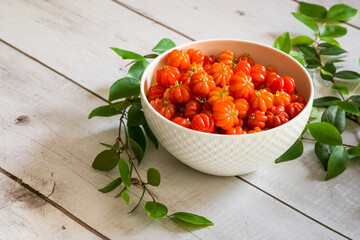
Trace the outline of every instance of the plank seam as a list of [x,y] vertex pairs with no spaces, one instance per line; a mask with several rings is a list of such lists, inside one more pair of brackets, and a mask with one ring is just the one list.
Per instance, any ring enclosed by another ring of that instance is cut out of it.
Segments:
[[99,98],[108,103],[110,103],[109,101],[98,94],[89,89],[75,81],[63,74],[51,67],[45,64],[39,60],[23,51],[20,49],[12,45],[4,40],[0,38],[0,42],[14,49],[24,55],[48,69],[54,72],[64,78],[78,86],[88,92],[94,95]]
[[[14,175],[7,171],[1,167],[0,168],[0,172],[11,179],[18,183],[20,185],[36,195],[54,207],[80,225],[86,229],[102,239],[107,240],[111,239],[107,237],[89,225],[84,222],[80,219],[71,213],[66,209],[52,200],[48,198],[48,196],[45,196],[41,193],[29,185],[25,183],[20,179]],[[53,190],[54,192],[55,187],[55,183],[54,186]],[[53,191],[52,193],[49,196],[52,195]]]
[[351,240],[351,238],[341,233],[334,229],[319,221],[308,215],[304,213],[303,212],[287,203],[273,195],[267,192],[255,185],[251,183],[243,178],[239,176],[236,176],[238,179],[246,183],[260,191],[278,201],[284,205],[297,212],[313,221],[330,230],[347,239]]

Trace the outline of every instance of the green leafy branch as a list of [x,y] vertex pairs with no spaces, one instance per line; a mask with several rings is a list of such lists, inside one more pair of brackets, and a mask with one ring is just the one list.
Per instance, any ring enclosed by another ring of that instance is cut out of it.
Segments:
[[[315,99],[313,103],[313,107],[310,116],[310,121],[317,119],[319,116],[319,112],[316,107],[320,107],[325,108],[320,122],[308,123],[301,136],[287,151],[275,161],[277,163],[292,160],[301,156],[303,152],[303,145],[302,141],[311,141],[315,142],[314,149],[316,155],[323,165],[326,172],[325,180],[328,180],[341,174],[347,168],[350,156],[356,157],[360,155],[360,143],[356,146],[349,145],[344,143],[341,135],[344,131],[346,126],[346,119],[353,121],[360,126],[359,106],[360,102],[360,95],[355,95],[356,90],[360,87],[360,83],[351,91],[347,86],[339,82],[338,79],[349,80],[360,78],[360,74],[355,71],[346,70],[342,71],[337,71],[336,64],[344,61],[338,58],[347,53],[335,38],[339,38],[347,34],[347,28],[337,25],[340,22],[345,22],[351,19],[357,14],[357,10],[341,3],[333,6],[328,10],[324,7],[316,4],[312,4],[304,2],[300,2],[300,13],[294,12],[292,14],[295,18],[311,29],[314,33],[312,37],[303,35],[295,37],[291,39],[288,32],[284,33],[276,39],[273,46],[278,49],[290,55],[310,71],[319,70],[320,78],[331,83],[331,87],[338,92],[339,97],[331,96],[327,96]],[[308,130],[314,139],[302,137]]]
[[[121,197],[126,204],[130,204],[130,196],[128,192],[132,186],[138,186],[142,188],[142,193],[136,205],[129,213],[133,212],[138,208],[146,192],[150,196],[152,200],[145,203],[144,208],[150,218],[157,219],[162,218],[166,216],[172,218],[179,219],[189,224],[203,227],[213,225],[212,222],[204,217],[195,214],[184,212],[178,212],[168,215],[168,208],[156,199],[149,186],[156,187],[160,185],[161,179],[160,172],[154,168],[147,169],[146,182],[137,169],[140,165],[143,159],[146,146],[145,134],[154,145],[158,149],[158,143],[156,138],[147,124],[142,108],[140,96],[140,81],[144,71],[149,64],[148,59],[154,59],[160,54],[176,46],[174,42],[169,39],[164,38],[152,49],[153,53],[145,55],[141,55],[137,53],[117,48],[110,48],[125,60],[133,60],[127,65],[130,66],[126,77],[117,80],[110,88],[109,99],[110,104],[98,107],[89,114],[89,119],[93,117],[108,117],[120,115],[119,121],[118,136],[115,140],[115,144],[99,143],[108,149],[98,154],[92,164],[92,168],[102,171],[109,171],[117,167],[120,176],[109,183],[109,184],[98,190],[103,193],[108,193],[116,189],[121,186],[121,191],[114,197]],[[137,159],[137,167],[135,162]]]

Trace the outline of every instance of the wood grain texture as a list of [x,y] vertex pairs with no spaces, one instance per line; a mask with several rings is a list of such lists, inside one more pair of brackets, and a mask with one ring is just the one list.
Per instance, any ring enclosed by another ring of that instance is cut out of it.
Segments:
[[[7,93],[22,96],[11,106],[17,106],[16,111],[7,110],[4,114],[9,127],[4,135],[17,145],[7,147],[7,159],[20,146],[25,146],[24,152],[28,155],[27,164],[35,164],[28,169],[18,166],[18,162],[5,161],[8,168],[45,194],[51,191],[52,183],[42,184],[45,180],[52,180],[49,169],[53,170],[55,178],[63,183],[52,197],[95,227],[112,236],[119,234],[135,234],[162,233],[159,226],[144,218],[142,213],[131,217],[126,226],[121,226],[120,219],[127,209],[118,209],[121,204],[110,195],[95,195],[96,189],[106,184],[116,173],[104,174],[95,172],[89,167],[93,158],[101,148],[95,142],[114,139],[115,119],[103,119],[85,120],[87,113],[94,107],[103,104],[88,94],[81,91],[61,78],[42,69],[34,78],[30,68],[22,76],[29,74],[37,85],[27,82],[26,90],[21,89],[23,82],[13,86]],[[1,1],[0,37],[20,49],[103,96],[106,97],[108,88],[113,81],[124,74],[118,67],[123,68],[125,63],[108,50],[106,46],[117,46],[127,49],[135,49],[145,54],[161,37],[170,37],[180,44],[187,39],[138,15],[112,2],[98,1],[54,2]],[[168,181],[156,192],[163,201],[171,204],[173,210],[190,210],[205,215],[216,222],[216,227],[195,231],[195,235],[232,238],[226,232],[228,219],[233,230],[240,234],[247,230],[248,218],[253,221],[251,225],[256,226],[257,222],[261,222],[260,227],[272,232],[269,237],[301,236],[299,232],[301,226],[311,229],[309,236],[328,235],[337,238],[316,224],[286,208],[274,200],[275,209],[261,209],[260,216],[253,216],[259,206],[248,203],[255,196],[249,193],[255,190],[247,187],[234,178],[221,179],[198,173],[179,163],[164,150],[156,151],[149,149],[144,169],[149,166],[158,167]],[[282,1],[276,18],[267,16],[273,4],[263,0],[256,4],[232,4],[224,5],[215,1],[178,1],[163,2],[157,1],[128,1],[136,10],[196,39],[215,37],[225,37],[243,38],[271,44],[276,37],[290,28],[296,34],[311,33],[307,29],[290,16],[289,11],[297,11],[295,2]],[[359,225],[358,206],[358,191],[348,190],[354,188],[359,177],[359,166],[355,161],[344,175],[330,182],[323,182],[324,173],[308,145],[306,153],[299,161],[266,168],[244,178],[316,219],[349,236],[357,236],[353,226]],[[278,211],[283,211],[281,216],[295,214],[293,220],[302,222],[297,229],[295,222],[288,222],[289,235],[282,234],[284,230],[272,226],[271,221],[277,218]],[[349,28],[349,37],[341,38],[347,50],[359,49],[359,43],[352,41],[360,36],[357,30]],[[218,207],[214,216],[209,208],[223,201],[231,206],[224,210]],[[22,115],[29,117],[29,124],[17,124],[18,129],[11,125]],[[96,210],[88,217],[89,207],[100,202],[107,207]],[[74,199],[81,200],[91,192],[90,204],[74,203]],[[214,190],[223,192],[222,198],[206,198]],[[166,222],[159,223],[175,231],[185,231]],[[1,102],[14,102],[12,95],[4,95]],[[243,210],[236,203],[242,196],[246,203]],[[206,188],[194,201],[189,201],[201,188]],[[356,66],[356,56],[350,55],[350,66]],[[357,139],[349,134],[347,143],[356,143]],[[338,206],[340,197],[346,197],[346,205]],[[192,239],[193,235],[183,233],[175,236]],[[183,179],[183,175],[187,177],[190,190],[186,184],[179,184]],[[253,237],[257,237],[258,229],[249,228]],[[179,19],[184,11],[188,12],[183,23]],[[347,207],[340,219],[339,211],[342,207]],[[216,26],[215,31],[209,31],[207,26]],[[129,226],[140,226],[142,228],[129,230]],[[318,95],[328,94],[327,90],[321,90]],[[47,91],[57,92],[56,96],[49,95]],[[103,223],[99,223],[98,218],[107,220]],[[179,202],[174,200],[182,199],[190,202]],[[17,60],[10,62],[18,67]],[[333,193],[337,196],[337,200],[332,200]],[[261,216],[270,216],[266,221]],[[261,202],[261,206],[265,205],[274,206]],[[226,213],[233,213],[230,218]],[[16,75],[14,79],[22,79]],[[69,108],[72,115],[68,116]],[[107,219],[107,214],[113,216]],[[26,99],[31,99],[31,104]]]
[[110,1],[100,1],[96,0],[84,1],[43,1],[7,0],[0,3],[1,14],[0,19],[0,38],[21,49],[28,54],[39,60],[77,82],[107,99],[109,86],[116,80],[124,76],[126,72],[125,67],[126,63],[108,47],[116,47],[136,51],[142,54],[148,54],[161,38],[168,37],[180,44],[188,41],[183,37],[142,17]]
[[[159,221],[148,219],[144,211],[140,209],[130,215],[125,214],[131,209],[114,196],[119,190],[109,194],[102,194],[97,190],[119,175],[116,170],[106,173],[96,171],[91,168],[92,159],[103,149],[97,142],[112,142],[116,133],[116,118],[86,120],[93,104],[103,103],[85,91],[9,47],[1,43],[0,48],[0,61],[4,63],[1,67],[0,76],[3,86],[0,96],[1,108],[2,136],[0,140],[1,166],[21,179],[45,195],[51,194],[50,199],[62,206],[84,222],[109,238],[154,239],[238,239],[239,234],[245,239],[258,238],[279,239],[300,238],[304,236],[320,239],[343,239],[339,235],[307,218],[247,184],[233,177],[227,178],[214,177],[197,172],[182,164],[163,149],[157,150],[148,143],[149,147],[141,168],[143,176],[149,167],[157,167],[162,174],[163,184],[153,192],[160,201],[168,205],[170,213],[177,211],[191,211],[205,216],[215,222],[215,226],[188,233],[188,229],[180,227],[168,218]],[[133,207],[141,191],[135,187],[131,191],[131,205]],[[305,227],[307,232],[302,232]],[[56,186],[53,191],[54,182]]]
[[[270,1],[259,1],[255,4],[250,4],[247,0],[234,1],[228,1],[225,5],[221,1],[213,0],[202,0],[194,2],[190,0],[180,1],[168,1],[164,2],[159,0],[152,1],[140,0],[118,0],[119,4],[127,6],[131,9],[162,23],[183,33],[196,40],[216,38],[231,38],[249,40],[263,43],[272,46],[275,39],[286,31],[290,32],[291,37],[302,35],[312,36],[313,32],[306,26],[294,18],[290,13],[298,11],[298,3],[291,0],[279,0],[275,3]],[[347,36],[337,39],[343,47],[350,52],[356,53],[360,46],[360,42],[354,42],[353,39],[360,39],[360,30],[343,24],[348,30]],[[358,54],[350,54],[346,59],[344,67],[358,69]],[[277,6],[276,11],[271,9]],[[180,14],[181,13],[186,13],[186,15]]]
[[0,239],[73,239],[101,239],[96,236],[69,218],[63,213],[22,186],[1,173],[0,174]]

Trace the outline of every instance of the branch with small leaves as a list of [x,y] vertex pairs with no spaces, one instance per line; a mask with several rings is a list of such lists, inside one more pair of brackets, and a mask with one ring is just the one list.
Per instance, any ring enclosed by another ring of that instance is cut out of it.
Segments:
[[[357,10],[341,3],[333,6],[328,10],[324,7],[316,4],[312,4],[304,2],[300,2],[300,13],[291,13],[294,17],[311,29],[315,34],[311,37],[303,35],[295,37],[291,39],[289,33],[287,32],[277,38],[274,43],[274,47],[290,55],[310,71],[319,71],[321,79],[330,83],[332,88],[338,92],[339,96],[325,96],[314,100],[312,109],[309,120],[312,121],[319,117],[319,112],[317,107],[325,108],[320,122],[308,123],[301,136],[286,152],[275,161],[277,163],[296,159],[302,155],[303,151],[303,147],[302,140],[315,142],[314,150],[316,155],[323,165],[326,172],[325,181],[337,176],[344,172],[348,165],[350,157],[356,157],[360,156],[360,143],[356,146],[343,143],[342,134],[346,128],[347,119],[352,121],[360,126],[360,113],[359,109],[360,103],[360,95],[356,95],[356,90],[360,87],[360,83],[351,91],[347,86],[339,82],[339,79],[346,80],[360,79],[360,74],[355,71],[346,70],[338,72],[335,64],[345,61],[340,59],[346,52],[335,38],[344,36],[347,32],[346,28],[337,24],[350,20],[357,14]],[[314,139],[302,137],[308,130]]]
[[[157,219],[162,218],[166,216],[175,219],[179,219],[188,224],[204,227],[214,225],[211,221],[204,217],[194,214],[186,212],[178,212],[168,215],[168,208],[156,199],[149,186],[156,187],[160,185],[161,179],[160,172],[154,168],[148,168],[146,177],[147,181],[144,181],[138,169],[143,159],[146,146],[145,134],[154,145],[158,149],[158,143],[156,138],[147,124],[142,108],[140,96],[140,80],[144,71],[149,64],[148,59],[154,59],[160,54],[176,46],[170,39],[163,38],[152,50],[154,53],[143,56],[137,53],[117,48],[110,48],[116,53],[124,59],[133,60],[126,66],[130,66],[127,76],[116,81],[110,88],[109,99],[110,104],[96,108],[89,115],[89,119],[93,117],[108,117],[120,115],[119,122],[118,135],[113,145],[104,143],[99,143],[109,149],[103,151],[97,155],[92,165],[93,168],[102,171],[108,171],[112,170],[117,166],[120,176],[98,191],[105,193],[109,193],[122,185],[121,191],[115,197],[121,197],[126,204],[130,204],[130,196],[128,192],[131,186],[135,185],[142,188],[142,193],[135,207],[129,213],[134,212],[140,205],[146,192],[150,196],[152,200],[145,203],[144,208],[150,218]],[[134,161],[137,160],[137,167]]]

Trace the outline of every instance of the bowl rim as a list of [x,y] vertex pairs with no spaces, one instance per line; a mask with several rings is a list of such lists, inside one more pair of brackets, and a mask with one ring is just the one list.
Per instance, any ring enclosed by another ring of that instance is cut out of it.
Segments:
[[[253,41],[247,40],[227,38],[215,38],[213,39],[209,39],[193,41],[174,47],[161,54],[150,63],[145,70],[141,78],[140,87],[140,95],[142,100],[143,98],[142,104],[146,104],[149,109],[157,116],[161,119],[164,120],[174,127],[182,131],[188,132],[190,134],[194,134],[199,136],[203,136],[221,138],[238,138],[253,137],[261,135],[271,134],[284,128],[290,125],[292,121],[298,119],[304,115],[312,106],[314,95],[314,88],[312,79],[310,75],[306,69],[296,60],[289,55],[271,46]],[[295,62],[305,73],[309,81],[310,89],[310,96],[306,105],[304,109],[294,118],[290,120],[286,123],[274,128],[259,132],[251,134],[229,135],[231,134],[219,134],[203,132],[183,127],[177,124],[166,118],[156,111],[150,104],[145,94],[145,78],[149,73],[151,66],[156,64],[166,55],[170,52],[175,49],[181,49],[185,48],[189,45],[196,43],[216,42],[217,41],[225,41],[241,43],[248,43],[258,45],[272,50],[279,53],[287,58],[291,61]]]

